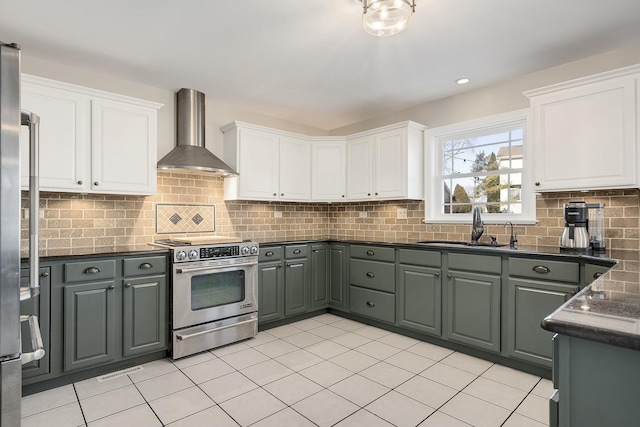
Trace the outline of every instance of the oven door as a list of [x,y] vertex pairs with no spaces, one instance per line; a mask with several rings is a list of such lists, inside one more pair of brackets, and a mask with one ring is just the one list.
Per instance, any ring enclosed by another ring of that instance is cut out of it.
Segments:
[[215,260],[178,264],[173,266],[173,330],[241,315],[257,311],[257,257],[247,257],[235,259]]

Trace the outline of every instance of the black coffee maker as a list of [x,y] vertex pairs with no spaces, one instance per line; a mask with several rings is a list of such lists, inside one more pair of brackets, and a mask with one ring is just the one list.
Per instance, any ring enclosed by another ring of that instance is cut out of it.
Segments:
[[604,204],[600,203],[588,204],[583,201],[571,201],[564,205],[564,211],[565,227],[561,239],[560,251],[564,252],[579,253],[604,252],[605,248],[604,239],[604,220],[603,216],[604,208]]

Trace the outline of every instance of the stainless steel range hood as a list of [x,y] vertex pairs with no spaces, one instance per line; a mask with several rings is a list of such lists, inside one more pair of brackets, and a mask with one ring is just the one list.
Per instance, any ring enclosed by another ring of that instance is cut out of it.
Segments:
[[196,90],[183,88],[178,91],[176,96],[177,120],[177,146],[159,161],[157,167],[162,170],[193,171],[206,172],[221,176],[238,175],[235,171],[220,159],[204,147],[205,135],[205,94]]

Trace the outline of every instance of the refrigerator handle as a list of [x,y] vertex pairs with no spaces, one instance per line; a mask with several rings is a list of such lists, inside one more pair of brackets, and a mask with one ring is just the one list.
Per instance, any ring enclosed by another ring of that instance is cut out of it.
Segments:
[[43,358],[45,354],[41,333],[37,316],[30,315],[32,316],[20,315],[20,322],[28,321],[29,325],[30,332],[32,344],[33,352],[27,353],[22,353],[21,358],[21,363],[22,365],[26,364],[30,362],[39,360]]
[[29,218],[29,265],[30,269],[29,278],[29,287],[20,289],[20,301],[35,297],[40,294],[39,275],[39,178],[39,116],[33,113],[23,110],[21,113],[21,125],[29,127],[29,192],[30,197]]

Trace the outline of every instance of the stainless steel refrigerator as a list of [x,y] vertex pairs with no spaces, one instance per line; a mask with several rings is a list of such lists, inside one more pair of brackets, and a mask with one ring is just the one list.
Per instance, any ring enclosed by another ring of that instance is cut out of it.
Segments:
[[[20,50],[17,45],[0,43],[0,382],[0,427],[20,426],[21,418],[21,396],[22,374],[21,365],[43,357],[44,353],[37,317],[33,316],[20,316],[20,301],[35,297],[39,294],[38,257],[38,211],[39,205],[38,172],[38,115],[20,110]],[[29,166],[30,231],[29,238],[29,287],[20,288],[20,213],[21,193],[20,126],[27,126],[29,130],[30,157]],[[21,353],[21,321],[28,322],[34,352]]]

